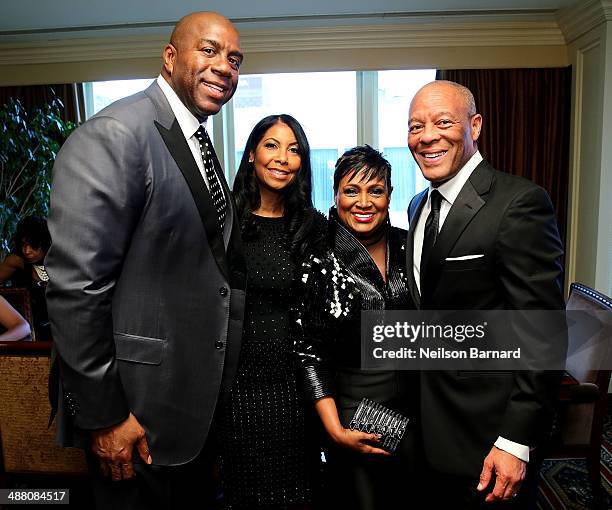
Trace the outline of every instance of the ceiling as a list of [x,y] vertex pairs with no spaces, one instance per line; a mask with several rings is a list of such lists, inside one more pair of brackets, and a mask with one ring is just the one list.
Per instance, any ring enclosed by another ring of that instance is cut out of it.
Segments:
[[380,0],[374,2],[370,0],[259,0],[247,2],[243,0],[144,0],[4,0],[0,9],[0,36],[69,32],[86,30],[144,28],[169,26],[186,13],[203,9],[214,10],[245,26],[271,24],[279,22],[328,20],[347,16],[356,17],[370,16],[395,18],[399,16],[430,16],[438,14],[468,14],[464,11],[476,11],[480,14],[499,14],[552,15],[556,10],[575,4],[577,0]]

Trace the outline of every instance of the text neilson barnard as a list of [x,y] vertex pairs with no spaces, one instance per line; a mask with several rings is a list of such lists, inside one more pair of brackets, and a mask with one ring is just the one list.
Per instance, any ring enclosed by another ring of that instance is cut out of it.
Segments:
[[373,349],[373,357],[377,359],[512,359],[521,359],[521,347],[514,350],[490,350],[480,349],[476,347],[461,350],[449,349],[442,347],[433,348],[423,347],[417,349],[406,347],[394,350],[387,350],[381,347],[377,347]]

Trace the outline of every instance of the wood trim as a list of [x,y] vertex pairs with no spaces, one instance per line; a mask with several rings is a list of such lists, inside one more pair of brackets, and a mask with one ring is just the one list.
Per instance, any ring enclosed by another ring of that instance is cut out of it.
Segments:
[[16,342],[0,342],[0,355],[4,356],[7,355],[39,355],[48,356],[50,355],[53,343],[50,341],[41,341],[37,342],[27,341],[18,341]]

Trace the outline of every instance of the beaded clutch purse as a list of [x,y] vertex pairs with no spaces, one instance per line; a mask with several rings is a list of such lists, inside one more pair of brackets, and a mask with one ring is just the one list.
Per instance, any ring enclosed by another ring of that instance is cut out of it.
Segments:
[[405,432],[409,419],[397,412],[383,405],[369,399],[363,397],[350,423],[350,429],[357,430],[368,433],[374,433],[380,436],[380,442],[376,445],[391,453],[395,451]]

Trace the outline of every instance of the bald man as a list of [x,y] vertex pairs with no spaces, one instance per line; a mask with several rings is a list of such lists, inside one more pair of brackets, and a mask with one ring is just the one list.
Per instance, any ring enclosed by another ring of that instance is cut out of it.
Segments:
[[[410,224],[407,248],[407,264],[413,298],[422,310],[563,309],[561,256],[563,252],[550,199],[544,190],[527,180],[494,170],[481,156],[477,145],[483,118],[477,113],[473,95],[467,88],[453,82],[437,81],[424,86],[415,96],[410,107],[408,145],[430,187],[412,199],[408,212]],[[538,448],[549,429],[560,376],[555,372],[425,372],[421,373],[421,414],[424,452],[431,471],[428,477],[433,486],[428,493],[431,508],[532,508],[538,471]]]
[[50,384],[53,404],[58,410],[58,433],[61,444],[87,448],[95,475],[98,508],[138,508],[179,507],[181,499],[203,501],[202,489],[213,454],[215,413],[231,383],[239,352],[244,306],[245,268],[239,235],[239,226],[230,192],[206,130],[207,117],[216,114],[235,92],[242,58],[239,35],[229,20],[216,13],[199,12],[180,19],[163,51],[162,74],[144,91],[110,105],[76,130],[60,151],[54,167],[49,225],[53,241],[46,263],[50,278],[47,296],[55,348]]

